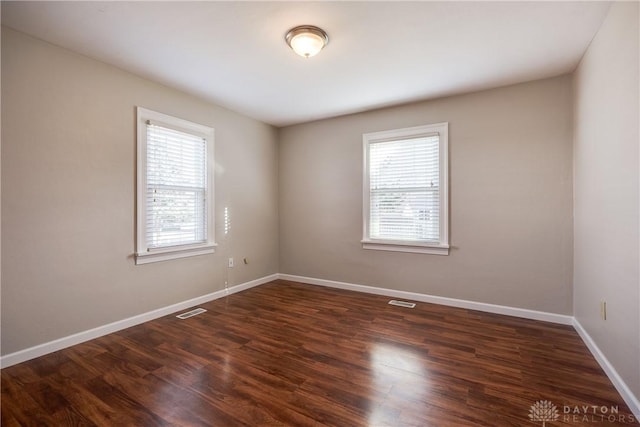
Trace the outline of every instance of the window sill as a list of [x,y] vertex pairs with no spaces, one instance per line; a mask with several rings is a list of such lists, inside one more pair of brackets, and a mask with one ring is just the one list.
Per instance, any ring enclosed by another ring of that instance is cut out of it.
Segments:
[[411,243],[404,241],[394,241],[372,240],[361,240],[363,249],[389,251],[441,255],[449,255],[449,244],[444,245],[436,243]]
[[192,247],[177,247],[151,251],[142,253],[137,253],[135,257],[135,261],[137,265],[182,258],[215,253],[214,252],[217,244],[213,243],[200,246]]

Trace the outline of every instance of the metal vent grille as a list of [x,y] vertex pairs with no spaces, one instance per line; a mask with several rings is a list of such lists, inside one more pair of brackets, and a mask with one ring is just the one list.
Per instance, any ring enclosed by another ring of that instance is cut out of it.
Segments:
[[395,300],[390,300],[388,304],[392,305],[397,306],[408,308],[413,308],[417,305],[414,303],[410,303],[410,302]]
[[177,318],[182,319],[187,319],[187,318],[195,316],[202,313],[206,312],[207,310],[202,308],[198,308],[181,314],[176,316]]

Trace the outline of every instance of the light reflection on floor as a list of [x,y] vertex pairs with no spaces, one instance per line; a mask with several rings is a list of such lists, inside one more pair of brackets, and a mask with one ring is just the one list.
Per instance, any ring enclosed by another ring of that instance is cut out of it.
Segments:
[[[387,343],[376,343],[370,351],[370,358],[373,382],[372,387],[376,394],[369,409],[368,422],[369,427],[385,427],[397,426],[400,409],[400,405],[406,405],[407,400],[414,401],[418,404],[424,404],[429,392],[428,372],[425,368],[419,351],[411,350],[404,346]],[[412,426],[411,420],[403,420],[403,425]]]
[[223,355],[222,374],[222,379],[224,383],[228,384],[231,382],[233,371],[233,367],[231,363],[230,356],[228,353]]

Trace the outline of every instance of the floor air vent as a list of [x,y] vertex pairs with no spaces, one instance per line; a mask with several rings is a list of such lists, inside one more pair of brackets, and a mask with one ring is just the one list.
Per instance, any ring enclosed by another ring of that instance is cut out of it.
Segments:
[[392,305],[397,306],[408,308],[413,308],[417,305],[414,303],[407,302],[403,301],[395,300],[390,300],[388,304]]
[[202,308],[198,308],[181,314],[176,316],[177,318],[184,319],[195,316],[202,313],[206,312],[207,310]]

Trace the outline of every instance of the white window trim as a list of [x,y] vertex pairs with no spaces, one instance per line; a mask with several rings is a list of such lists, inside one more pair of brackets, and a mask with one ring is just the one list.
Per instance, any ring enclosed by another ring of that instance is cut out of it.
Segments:
[[[136,215],[137,226],[135,264],[144,264],[181,258],[214,253],[216,245],[215,240],[215,225],[214,220],[215,204],[214,181],[214,128],[202,125],[143,108],[137,106],[137,185],[136,192],[137,196]],[[207,237],[206,242],[198,244],[176,246],[160,248],[149,248],[146,241],[146,169],[147,165],[146,140],[147,135],[146,128],[148,120],[170,128],[202,136],[207,142],[207,199],[208,203],[207,210]]]
[[[449,200],[448,195],[449,191],[448,156],[448,121],[436,124],[406,128],[379,132],[367,133],[363,135],[363,237],[361,241],[363,249],[443,255],[449,255]],[[441,186],[440,191],[439,241],[420,241],[375,239],[369,238],[370,202],[369,151],[369,144],[405,138],[412,138],[431,135],[435,133],[439,133],[439,174]]]

